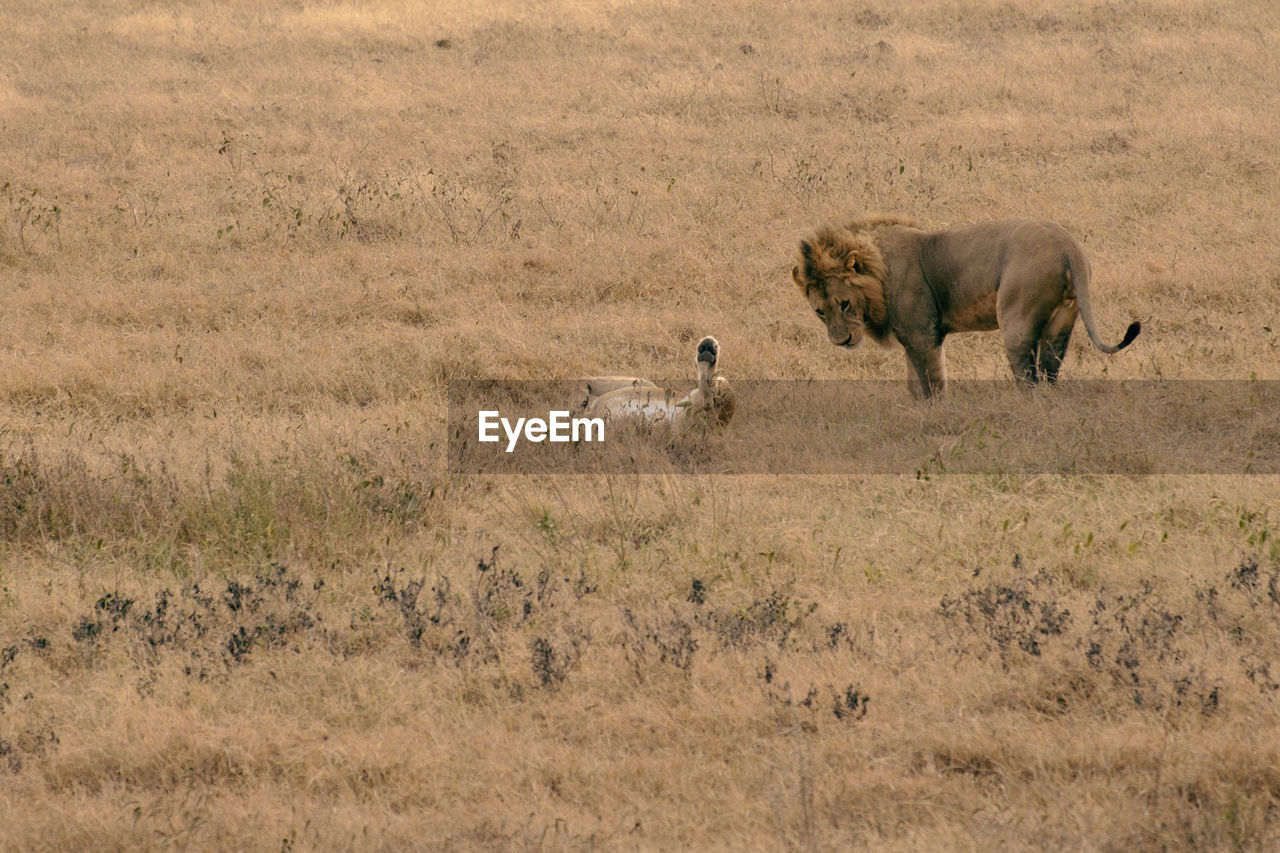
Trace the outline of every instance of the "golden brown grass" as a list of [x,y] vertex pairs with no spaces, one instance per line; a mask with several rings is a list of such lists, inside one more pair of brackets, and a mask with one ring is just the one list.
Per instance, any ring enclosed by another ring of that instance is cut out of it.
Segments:
[[[345,849],[484,848],[1271,849],[1280,843],[1279,485],[1275,477],[1042,475],[458,477],[445,470],[445,382],[456,377],[561,378],[604,372],[686,377],[692,342],[715,333],[731,379],[903,378],[902,354],[870,348],[838,358],[788,281],[797,239],[822,222],[881,209],[939,224],[1015,215],[1056,218],[1082,239],[1095,267],[1094,305],[1105,338],[1141,317],[1145,331],[1130,351],[1106,358],[1076,337],[1065,378],[1280,379],[1276,10],[1267,2],[801,4],[458,3],[447,9],[373,0],[363,3],[18,4],[0,33],[0,584],[0,845],[16,849]],[[1004,380],[1008,371],[996,337],[972,334],[948,343],[951,377]],[[944,417],[914,407],[849,412],[874,432]]]

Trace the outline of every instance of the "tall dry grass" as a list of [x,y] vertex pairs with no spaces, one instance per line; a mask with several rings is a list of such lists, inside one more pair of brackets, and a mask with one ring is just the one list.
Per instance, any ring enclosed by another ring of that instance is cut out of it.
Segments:
[[[1095,266],[1095,310],[1107,338],[1139,316],[1144,334],[1126,353],[1107,358],[1077,339],[1063,374],[1072,379],[1280,379],[1276,9],[1262,2],[804,4],[470,3],[439,9],[378,0],[362,4],[37,4],[8,9],[0,40],[0,614],[0,844],[14,849],[138,848],[349,849],[430,847],[1268,849],[1277,845],[1280,576],[1275,477],[974,475],[459,477],[445,470],[446,382],[459,377],[562,378],[605,372],[686,377],[692,342],[715,333],[731,378],[902,378],[902,354],[869,348],[838,358],[787,279],[798,238],[820,223],[875,208],[943,224],[993,217],[1052,217],[1081,237]],[[949,341],[952,377],[1005,380],[1008,366],[993,335]],[[850,413],[875,433],[931,417],[904,405]]]

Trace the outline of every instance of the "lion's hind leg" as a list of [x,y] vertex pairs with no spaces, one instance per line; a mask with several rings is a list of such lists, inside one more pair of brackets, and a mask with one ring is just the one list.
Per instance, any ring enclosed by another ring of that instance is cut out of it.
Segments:
[[[1033,383],[1048,377],[1043,368],[1055,362],[1047,342],[1055,307],[1051,305],[1022,307],[1016,304],[1006,304],[1004,293],[1018,294],[1020,289],[1015,285],[1006,287],[1006,282],[1001,283],[1001,300],[997,305],[998,322],[1003,335],[1006,353],[1015,380]],[[1056,359],[1056,364],[1060,366],[1061,359],[1060,354]]]
[[1074,300],[1066,301],[1056,309],[1041,334],[1038,347],[1037,360],[1040,373],[1043,379],[1051,383],[1056,382],[1062,363],[1065,358],[1070,337],[1073,330],[1078,311]]
[[1020,329],[1007,329],[1004,335],[1006,352],[1009,364],[1015,379],[1024,382],[1035,383],[1040,379],[1037,365],[1038,349],[1038,335],[1036,331],[1027,331]]
[[997,324],[1003,335],[1007,358],[1016,380],[1034,383],[1043,379],[1053,381],[1056,377],[1065,349],[1064,331],[1068,335],[1075,316],[1074,301],[1068,299],[1070,285],[1060,261],[1029,246],[1027,251],[1012,261],[1003,271],[997,288],[996,305]]

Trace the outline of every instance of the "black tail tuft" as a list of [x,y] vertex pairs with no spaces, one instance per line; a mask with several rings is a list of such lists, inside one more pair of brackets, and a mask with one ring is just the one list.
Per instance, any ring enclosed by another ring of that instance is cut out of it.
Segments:
[[1137,338],[1141,330],[1141,323],[1135,320],[1128,328],[1122,340],[1117,346],[1117,350],[1125,348]]

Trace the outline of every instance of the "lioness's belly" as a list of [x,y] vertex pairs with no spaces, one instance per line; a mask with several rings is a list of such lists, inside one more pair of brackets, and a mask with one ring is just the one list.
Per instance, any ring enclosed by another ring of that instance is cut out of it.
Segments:
[[651,384],[640,387],[626,387],[611,391],[590,401],[586,410],[586,415],[594,417],[598,416],[632,418],[648,421],[672,421],[678,409],[671,392]]

